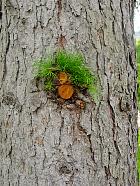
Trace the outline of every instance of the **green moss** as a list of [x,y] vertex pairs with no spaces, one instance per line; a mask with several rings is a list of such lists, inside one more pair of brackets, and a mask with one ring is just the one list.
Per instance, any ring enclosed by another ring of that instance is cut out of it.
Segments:
[[71,81],[73,85],[79,88],[87,88],[92,97],[94,97],[97,92],[97,88],[96,83],[97,85],[97,79],[93,73],[91,72],[90,68],[89,68],[85,65],[84,58],[81,54],[77,53],[71,53],[64,51],[57,51],[54,56],[49,57],[48,59],[42,59],[34,63],[34,68],[36,69],[36,73],[35,76],[39,78],[44,78],[45,80],[45,89],[48,91],[55,89],[55,84],[54,82],[59,72],[63,71],[69,74],[70,78]]
[[94,83],[94,77],[89,69],[85,66],[84,61],[84,60],[83,56],[79,54],[75,54],[67,53],[63,51],[61,51],[56,54],[56,63],[62,71],[64,71],[70,74],[70,77],[74,85],[82,87],[87,87],[93,83]]

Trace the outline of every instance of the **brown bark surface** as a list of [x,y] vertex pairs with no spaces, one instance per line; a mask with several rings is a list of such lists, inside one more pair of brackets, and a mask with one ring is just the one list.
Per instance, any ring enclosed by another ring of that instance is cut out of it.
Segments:
[[[2,0],[2,7],[0,3],[0,36],[0,186],[110,186],[137,186],[136,175],[137,118],[136,93],[136,73],[135,56],[133,34],[133,16],[134,2],[129,0],[60,0],[56,1],[52,0]],[[33,78],[32,69],[32,65],[35,60],[47,55],[56,51],[60,47],[70,51],[81,51],[85,57],[86,62],[94,72],[98,75],[101,86],[101,93],[100,100],[95,104],[88,102],[83,110],[62,108],[50,98],[46,94]]]

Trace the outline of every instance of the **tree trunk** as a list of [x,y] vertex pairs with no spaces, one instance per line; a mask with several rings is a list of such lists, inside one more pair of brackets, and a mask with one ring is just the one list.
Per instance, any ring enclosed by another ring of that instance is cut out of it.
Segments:
[[[0,36],[1,40],[0,47],[0,124],[0,186],[63,186],[67,185],[72,186],[137,186],[136,161],[137,133],[137,128],[136,81],[136,70],[133,31],[133,16],[134,4],[133,0],[129,1],[115,0],[82,0],[78,1],[74,0],[39,0],[32,1],[8,0],[2,0],[0,7]],[[64,48],[69,51],[78,51],[82,52],[85,58],[86,62],[91,68],[98,75],[101,86],[100,100],[95,104],[91,103],[87,103],[85,109],[77,110],[69,109],[62,107],[56,102],[48,97],[47,93],[37,86],[32,74],[32,65],[35,60],[47,55],[56,51],[59,47]]]

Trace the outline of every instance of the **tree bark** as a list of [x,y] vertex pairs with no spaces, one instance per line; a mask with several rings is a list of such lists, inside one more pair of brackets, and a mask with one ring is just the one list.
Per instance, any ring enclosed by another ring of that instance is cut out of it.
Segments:
[[[33,1],[9,0],[2,0],[0,7],[0,36],[1,40],[0,47],[0,133],[0,186],[63,186],[67,185],[72,186],[137,186],[136,159],[137,137],[137,119],[136,90],[136,74],[135,55],[133,33],[133,18],[134,4],[133,0],[124,1],[120,0],[82,0],[78,1],[74,0],[37,0]],[[85,57],[86,62],[91,68],[98,75],[101,86],[101,93],[100,100],[95,104],[87,102],[85,110],[71,110],[61,106],[56,102],[48,97],[47,93],[37,86],[32,74],[32,65],[35,60],[47,55],[56,51],[59,47],[64,48],[69,51],[81,51]]]

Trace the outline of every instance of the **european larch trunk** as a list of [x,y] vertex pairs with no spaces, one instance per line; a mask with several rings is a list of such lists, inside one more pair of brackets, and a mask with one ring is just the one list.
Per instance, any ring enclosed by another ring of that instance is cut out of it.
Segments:
[[[133,0],[50,0],[3,0],[0,4],[0,186],[95,186],[137,186],[136,159],[137,135],[137,127],[136,82],[136,74],[135,55],[133,33],[133,18],[134,4]],[[92,103],[87,103],[85,109],[78,111],[71,110],[60,106],[50,98],[46,92],[42,90],[33,77],[32,66],[33,62],[43,56],[47,56],[57,51],[60,47],[72,52],[77,51],[82,52],[85,58],[87,64],[97,75],[101,84],[100,98],[96,105]]]

